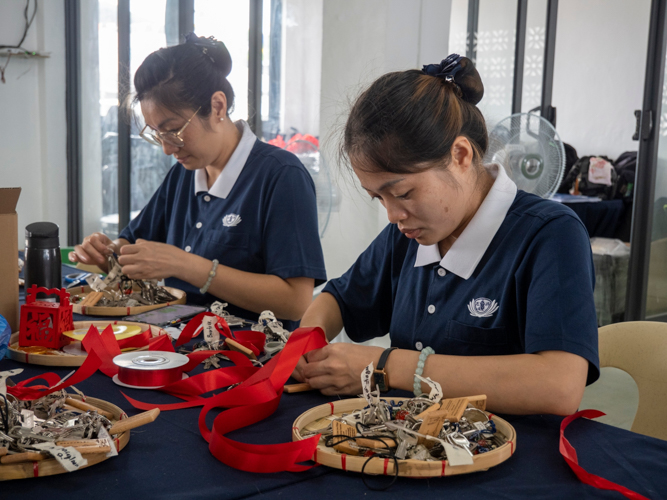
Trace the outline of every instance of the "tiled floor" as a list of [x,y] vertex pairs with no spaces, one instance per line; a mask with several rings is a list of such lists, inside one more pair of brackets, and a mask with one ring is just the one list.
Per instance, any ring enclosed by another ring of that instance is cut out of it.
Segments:
[[603,412],[607,415],[595,420],[630,430],[638,405],[638,392],[636,384],[629,374],[616,368],[607,367],[601,369],[601,376],[599,380],[586,388],[580,409],[595,409]]

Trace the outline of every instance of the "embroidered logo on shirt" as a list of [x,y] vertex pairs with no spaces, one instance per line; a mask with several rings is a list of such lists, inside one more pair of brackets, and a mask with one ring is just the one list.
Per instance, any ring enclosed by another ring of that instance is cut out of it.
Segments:
[[491,300],[487,298],[478,298],[470,301],[468,307],[471,316],[478,317],[490,317],[498,310],[499,306],[495,300]]
[[225,216],[224,216],[222,220],[223,226],[226,227],[234,227],[238,225],[241,221],[242,220],[239,214],[229,214]]

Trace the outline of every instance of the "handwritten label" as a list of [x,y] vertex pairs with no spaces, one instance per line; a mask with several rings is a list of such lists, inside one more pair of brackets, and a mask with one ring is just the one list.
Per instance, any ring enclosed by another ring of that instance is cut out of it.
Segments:
[[98,432],[98,439],[101,441],[105,441],[110,447],[110,451],[106,455],[108,458],[117,456],[118,452],[115,444],[113,440],[110,436],[107,430],[104,426],[101,426]]
[[11,376],[17,375],[23,372],[23,368],[18,368],[12,370],[0,372],[0,394],[6,395],[6,379]]
[[207,316],[202,319],[202,323],[204,338],[206,342],[213,343],[217,343],[220,339],[220,334],[215,325],[217,318],[211,316]]
[[374,399],[371,388],[372,384],[372,376],[374,369],[373,361],[361,372],[361,381],[363,393],[364,397],[370,405],[374,405]]
[[50,454],[69,472],[76,470],[88,464],[88,462],[74,447],[63,447],[57,446],[52,443],[39,443],[32,446],[35,448],[47,451]]
[[434,381],[429,377],[424,378],[424,377],[417,375],[414,376],[418,378],[425,383],[432,389],[429,394],[428,399],[437,403],[442,399],[443,392],[441,386],[438,382]]
[[458,422],[462,416],[467,406],[468,399],[464,397],[462,398],[454,398],[442,400],[439,404],[435,404],[417,416],[418,419],[424,419],[426,415],[432,412],[443,412],[445,418],[453,422]]

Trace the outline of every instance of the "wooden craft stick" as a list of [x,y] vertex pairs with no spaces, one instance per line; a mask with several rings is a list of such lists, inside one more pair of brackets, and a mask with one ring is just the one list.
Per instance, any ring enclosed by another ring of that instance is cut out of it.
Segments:
[[8,454],[8,448],[4,447],[0,447],[0,457],[4,456]]
[[453,422],[458,422],[466,409],[468,402],[468,398],[464,397],[460,398],[456,398],[444,399],[438,404],[433,405],[423,412],[415,417],[418,419],[423,419],[428,413],[438,411],[445,412],[445,418]]
[[391,438],[383,438],[382,440],[363,438],[356,438],[356,443],[361,447],[377,449],[387,448],[387,446],[392,447],[397,447],[395,440]]
[[65,402],[69,405],[78,409],[86,411],[97,411],[97,413],[111,420],[116,418],[111,412],[101,409],[89,404],[82,401],[71,398],[67,398]]
[[63,404],[63,409],[70,411],[81,413],[84,413],[83,410],[79,409],[67,404]]
[[0,464],[7,464],[24,462],[31,461],[40,461],[48,458],[48,455],[43,454],[35,452],[24,452],[4,456],[0,458]]
[[289,393],[293,393],[309,391],[314,390],[308,383],[297,383],[295,384],[288,384],[284,385],[284,392]]
[[160,412],[158,408],[153,409],[116,422],[109,430],[110,435],[118,434],[125,431],[150,423],[156,419]]
[[98,292],[94,291],[88,293],[84,299],[79,303],[80,306],[84,306],[89,307],[94,306],[100,301],[103,296],[103,292]]
[[236,341],[229,338],[225,338],[225,343],[229,348],[231,350],[237,351],[242,353],[251,359],[256,360],[256,356],[253,351],[247,348]]
[[475,396],[470,396],[466,399],[468,399],[468,404],[472,405],[472,406],[481,410],[485,410],[486,408],[487,396],[485,395],[479,395]]
[[84,447],[99,446],[107,444],[107,439],[80,439],[78,440],[67,440],[55,442],[57,446],[70,447]]
[[92,454],[103,453],[107,453],[111,451],[111,447],[107,444],[108,445],[88,446],[74,446],[75,450],[76,450],[83,455]]

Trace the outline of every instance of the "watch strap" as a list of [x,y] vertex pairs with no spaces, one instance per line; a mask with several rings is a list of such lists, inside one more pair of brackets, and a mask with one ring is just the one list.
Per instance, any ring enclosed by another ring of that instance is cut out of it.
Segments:
[[398,347],[391,347],[386,349],[385,349],[381,355],[376,368],[374,371],[374,380],[376,385],[380,390],[381,392],[385,392],[389,390],[388,376],[384,368],[390,353]]

